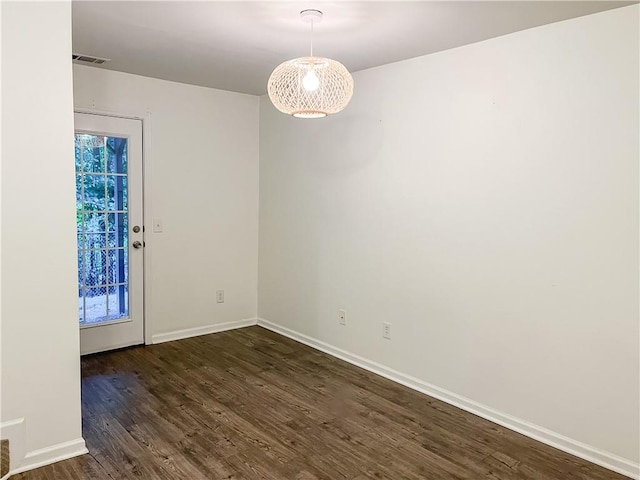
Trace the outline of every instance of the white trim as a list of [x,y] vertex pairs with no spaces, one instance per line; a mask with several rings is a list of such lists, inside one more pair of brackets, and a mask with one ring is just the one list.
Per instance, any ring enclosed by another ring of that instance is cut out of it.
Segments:
[[143,295],[144,317],[144,340],[147,345],[152,344],[152,333],[151,298],[152,274],[151,254],[153,245],[152,226],[152,189],[151,134],[151,112],[147,112],[142,122],[143,148],[142,170],[143,196],[143,224],[144,228],[143,273]]
[[84,114],[105,116],[119,118],[129,119],[136,120],[140,120],[144,121],[147,117],[147,113],[143,114],[131,114],[133,113],[123,114],[119,113],[110,111],[106,111],[88,108],[74,108],[74,113],[80,113]]
[[13,470],[9,473],[13,475],[44,466],[74,457],[88,453],[83,437],[74,440],[62,443],[27,453],[22,464],[19,468]]
[[20,465],[21,465],[26,454],[26,420],[22,417],[4,422],[0,424],[0,438],[9,440],[10,447],[10,455],[9,464],[10,468],[15,468]]
[[1,432],[5,429],[6,429],[20,425],[26,420],[22,417],[8,421],[0,423],[0,432]]
[[640,479],[640,466],[631,461],[589,445],[580,442],[526,421],[483,405],[472,400],[374,362],[262,318],[258,318],[257,325],[292,339],[412,389],[440,400],[543,443],[608,469],[635,479]]
[[256,317],[251,319],[247,319],[200,327],[193,328],[158,334],[152,336],[152,343],[155,344],[177,340],[203,335],[215,333],[257,325],[257,321]]

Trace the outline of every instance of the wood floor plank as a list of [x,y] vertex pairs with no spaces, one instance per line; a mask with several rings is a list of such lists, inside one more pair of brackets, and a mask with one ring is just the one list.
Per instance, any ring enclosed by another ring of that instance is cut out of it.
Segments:
[[448,480],[621,480],[626,478],[523,436],[433,398],[421,394],[259,327],[244,329],[84,357],[82,361],[82,390],[83,432],[90,454],[14,476],[16,480],[121,480],[138,479],[237,480],[243,479],[310,480],[421,479]]

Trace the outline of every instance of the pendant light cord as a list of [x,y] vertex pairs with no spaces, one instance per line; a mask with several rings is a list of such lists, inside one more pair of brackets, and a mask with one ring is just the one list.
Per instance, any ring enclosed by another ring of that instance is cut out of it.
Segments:
[[322,19],[322,12],[318,10],[312,9],[307,9],[300,12],[301,19],[305,22],[311,22],[310,41],[310,56],[313,57],[313,45],[315,25],[316,21],[320,22]]

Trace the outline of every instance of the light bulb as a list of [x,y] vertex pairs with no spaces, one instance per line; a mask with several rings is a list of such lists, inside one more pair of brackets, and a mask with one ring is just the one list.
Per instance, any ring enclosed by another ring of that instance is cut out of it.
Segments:
[[315,73],[312,67],[306,74],[302,80],[302,84],[305,90],[310,91],[314,91],[319,88],[320,82],[316,74]]

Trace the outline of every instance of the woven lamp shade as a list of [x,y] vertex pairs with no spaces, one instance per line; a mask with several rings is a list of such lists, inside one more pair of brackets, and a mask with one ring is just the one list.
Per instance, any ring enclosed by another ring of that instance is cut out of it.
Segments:
[[275,68],[268,81],[268,94],[274,106],[281,112],[303,118],[317,118],[340,112],[347,106],[353,94],[353,80],[351,75],[341,63],[324,57],[306,56],[284,62]]

